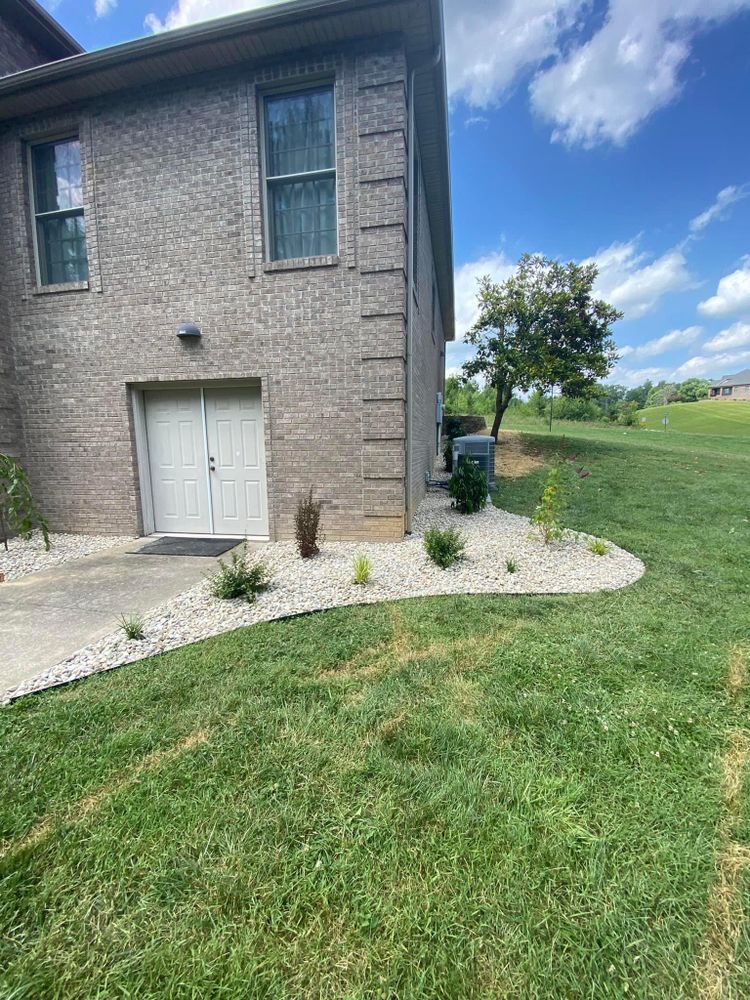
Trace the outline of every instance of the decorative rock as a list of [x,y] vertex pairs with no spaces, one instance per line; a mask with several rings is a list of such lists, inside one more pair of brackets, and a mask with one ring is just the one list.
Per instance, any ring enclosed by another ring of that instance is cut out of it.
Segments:
[[8,583],[33,573],[45,570],[82,557],[133,541],[133,536],[113,536],[49,533],[50,549],[46,552],[41,534],[37,530],[28,541],[16,537],[9,539],[9,551],[0,546],[0,575],[4,574]]
[[[606,555],[596,556],[586,548],[592,536],[581,534],[547,546],[531,534],[530,520],[488,505],[483,512],[465,517],[452,509],[445,490],[429,492],[415,514],[412,535],[400,543],[367,543],[337,542],[326,544],[318,557],[302,561],[293,542],[268,543],[248,557],[265,562],[272,574],[272,586],[251,605],[243,600],[221,601],[211,596],[205,580],[145,616],[145,640],[129,641],[120,630],[105,637],[6,694],[4,701],[106,670],[247,625],[333,607],[415,597],[454,594],[550,594],[583,593],[620,588],[636,581],[645,572],[643,562],[613,544]],[[466,541],[465,558],[444,571],[427,558],[421,541],[426,527],[458,527]],[[369,556],[373,566],[372,581],[361,587],[353,583],[352,559],[359,552]],[[517,571],[510,574],[505,567],[508,559],[516,561]]]

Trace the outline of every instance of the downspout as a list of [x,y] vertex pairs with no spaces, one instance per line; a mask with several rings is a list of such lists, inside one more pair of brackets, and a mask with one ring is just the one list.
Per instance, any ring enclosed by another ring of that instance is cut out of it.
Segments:
[[413,245],[415,227],[416,209],[414,194],[414,168],[416,140],[414,105],[414,83],[416,72],[425,69],[433,69],[438,66],[442,58],[442,47],[438,45],[429,60],[412,68],[409,74],[407,91],[408,111],[407,139],[408,151],[407,169],[408,201],[407,289],[406,336],[406,449],[405,490],[406,532],[410,533],[413,513],[411,495],[413,477],[412,472],[413,444],[413,337],[414,311],[414,287],[415,283]]

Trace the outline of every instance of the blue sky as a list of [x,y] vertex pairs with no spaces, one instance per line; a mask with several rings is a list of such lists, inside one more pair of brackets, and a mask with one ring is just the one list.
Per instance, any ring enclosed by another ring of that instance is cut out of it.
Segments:
[[[445,0],[456,267],[457,342],[449,348],[448,366],[457,368],[468,353],[460,338],[474,317],[476,279],[485,272],[503,278],[523,251],[536,251],[564,259],[594,259],[600,267],[599,292],[626,313],[614,330],[623,357],[611,379],[633,385],[645,378],[717,377],[750,366],[750,130],[747,125],[750,90],[750,0]],[[263,4],[255,0],[47,0],[44,5],[88,49]]]

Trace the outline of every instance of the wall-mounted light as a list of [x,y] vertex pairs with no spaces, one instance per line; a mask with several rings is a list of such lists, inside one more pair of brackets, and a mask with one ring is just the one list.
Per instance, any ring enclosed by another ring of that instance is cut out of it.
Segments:
[[183,323],[178,326],[177,333],[177,338],[184,339],[201,338],[201,330],[198,325],[191,323]]

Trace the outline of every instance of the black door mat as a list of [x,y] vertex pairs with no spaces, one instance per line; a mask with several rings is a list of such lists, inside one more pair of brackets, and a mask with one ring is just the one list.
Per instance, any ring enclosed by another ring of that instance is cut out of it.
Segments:
[[136,550],[132,550],[127,554],[132,554],[216,557],[241,544],[241,540],[236,538],[212,537],[198,538],[176,537],[160,537]]

